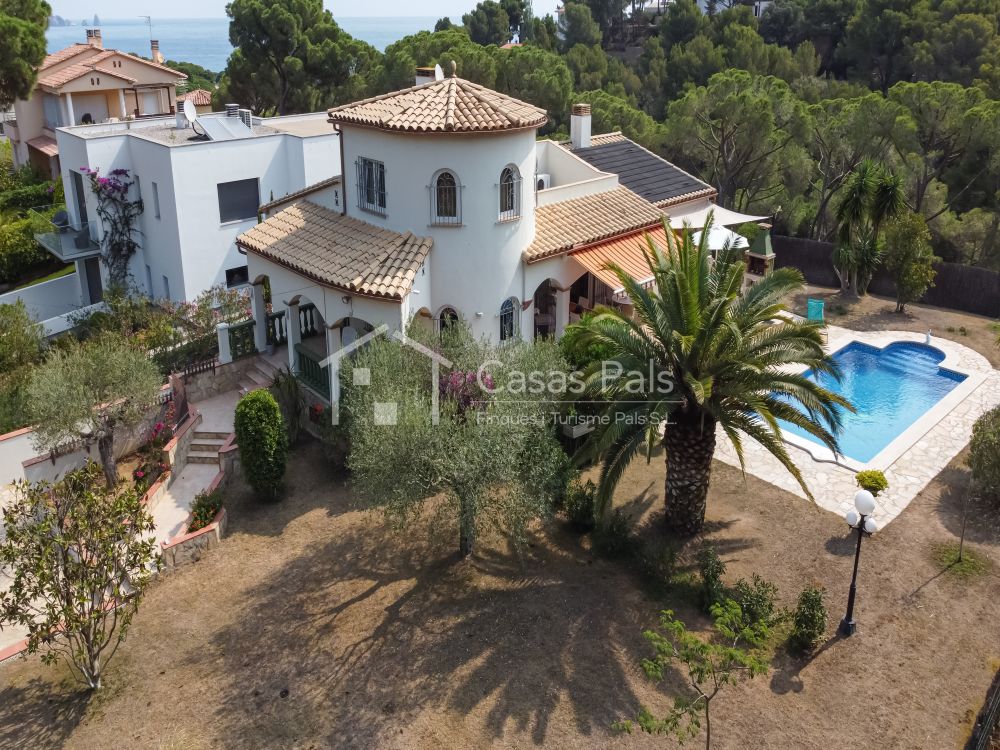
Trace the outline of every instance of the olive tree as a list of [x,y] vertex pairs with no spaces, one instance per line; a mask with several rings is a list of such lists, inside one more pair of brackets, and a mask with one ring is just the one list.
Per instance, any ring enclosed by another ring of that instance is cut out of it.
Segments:
[[117,481],[115,446],[116,432],[139,425],[156,402],[161,381],[157,367],[145,354],[132,346],[126,338],[112,334],[103,334],[85,343],[76,345],[67,350],[55,349],[33,375],[27,391],[32,420],[35,424],[34,439],[36,450],[56,450],[76,440],[96,441],[107,485],[111,488]]
[[528,521],[546,513],[567,484],[569,461],[556,441],[547,412],[552,408],[551,393],[530,393],[521,388],[521,373],[538,372],[557,381],[566,374],[567,367],[554,343],[511,343],[500,347],[474,342],[456,324],[436,346],[451,366],[440,365],[438,382],[433,382],[431,350],[387,337],[374,340],[350,362],[343,365],[344,371],[367,371],[366,384],[354,386],[346,375],[344,403],[350,446],[348,461],[355,485],[402,525],[420,513],[429,498],[443,494],[447,513],[435,519],[450,516],[458,521],[460,555],[472,555],[479,532],[488,527],[510,534],[516,542],[521,540]]
[[20,627],[28,631],[28,653],[41,652],[44,663],[53,664],[64,658],[76,677],[92,689],[100,688],[105,667],[123,641],[146,588],[158,565],[153,520],[134,487],[124,484],[108,489],[100,466],[91,462],[54,485],[18,483],[13,500],[3,511],[4,536],[0,538],[0,567],[9,571],[12,580],[6,591],[0,592],[0,625]]

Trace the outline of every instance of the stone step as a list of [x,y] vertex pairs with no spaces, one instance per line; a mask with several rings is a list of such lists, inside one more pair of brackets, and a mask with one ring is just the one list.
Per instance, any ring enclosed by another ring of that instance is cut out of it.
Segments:
[[220,439],[224,440],[228,438],[230,433],[218,431],[204,431],[196,430],[194,433],[195,440],[199,440],[206,439],[210,440],[215,439]]
[[276,366],[266,359],[259,356],[255,362],[255,367],[266,376],[270,381],[274,376],[281,368]]
[[193,452],[189,452],[187,459],[187,463],[214,465],[218,465],[218,454],[202,454]]
[[189,450],[200,453],[213,453],[217,455],[223,444],[223,441],[209,443],[196,441],[191,443]]
[[257,387],[268,387],[271,383],[274,377],[269,377],[257,367],[249,369],[246,373],[246,377],[257,385]]
[[209,437],[198,435],[196,434],[191,444],[192,446],[207,446],[213,449],[219,449],[226,441],[226,437]]

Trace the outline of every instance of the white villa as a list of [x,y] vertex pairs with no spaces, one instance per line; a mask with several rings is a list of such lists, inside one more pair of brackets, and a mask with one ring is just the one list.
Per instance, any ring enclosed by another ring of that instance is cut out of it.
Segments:
[[[253,287],[253,322],[244,325],[232,348],[264,350],[287,344],[288,366],[325,401],[336,392],[335,372],[321,366],[324,359],[380,324],[402,330],[414,316],[432,327],[463,319],[475,335],[495,340],[561,334],[567,324],[598,303],[625,304],[616,278],[604,268],[612,259],[641,279],[648,275],[642,252],[645,232],[663,238],[662,217],[668,213],[675,226],[703,227],[717,191],[617,133],[592,136],[589,104],[573,107],[570,143],[537,139],[537,131],[548,119],[543,110],[454,76],[329,110],[329,121],[338,133],[344,174],[260,207],[264,221],[237,237]],[[716,224],[732,225],[758,219],[717,208]],[[271,311],[265,306],[265,282],[271,292]],[[252,348],[246,345],[253,326]]]

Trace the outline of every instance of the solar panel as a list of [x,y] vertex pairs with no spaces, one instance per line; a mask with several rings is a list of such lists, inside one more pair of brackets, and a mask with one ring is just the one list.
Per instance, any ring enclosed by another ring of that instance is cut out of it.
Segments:
[[221,141],[249,137],[253,133],[238,117],[200,117],[197,121],[212,141]]

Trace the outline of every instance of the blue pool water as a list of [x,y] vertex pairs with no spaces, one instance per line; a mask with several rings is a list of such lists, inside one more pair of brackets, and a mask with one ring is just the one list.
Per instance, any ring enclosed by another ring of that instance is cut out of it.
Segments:
[[[966,378],[939,366],[945,355],[937,349],[918,343],[898,342],[881,349],[859,342],[852,342],[831,355],[841,366],[841,378],[839,382],[830,375],[808,371],[806,375],[826,388],[842,395],[855,406],[856,413],[844,412],[839,443],[842,455],[863,463],[869,461]],[[795,426],[781,421],[782,430],[821,444],[819,440]]]

